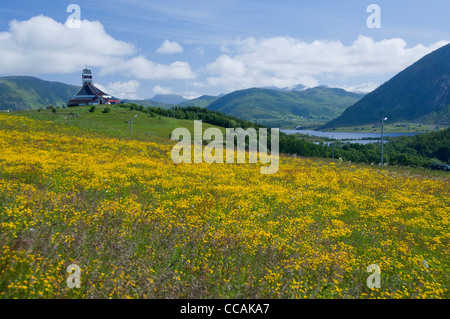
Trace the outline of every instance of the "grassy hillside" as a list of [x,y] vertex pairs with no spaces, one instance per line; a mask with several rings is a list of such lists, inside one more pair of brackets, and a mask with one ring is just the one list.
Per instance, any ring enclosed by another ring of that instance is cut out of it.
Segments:
[[305,119],[314,120],[329,120],[338,116],[350,105],[359,100],[363,96],[348,92],[341,89],[318,87],[298,92],[288,92],[276,90],[254,88],[243,90],[233,92],[222,97],[211,103],[208,107],[211,110],[218,111],[248,120],[264,123],[267,119],[271,121],[276,120],[291,118],[295,119],[299,122]]
[[4,77],[0,78],[0,109],[22,110],[31,109],[45,108],[50,105],[57,107],[67,104],[68,100],[74,96],[79,89],[79,87],[62,83],[45,81],[34,77],[22,76],[13,76],[9,77]]
[[370,124],[375,124],[386,116],[390,122],[403,121],[450,126],[450,44],[427,55],[395,76],[346,110],[341,116],[329,122],[326,127],[337,127]]
[[134,103],[140,105],[142,105],[148,107],[158,107],[166,109],[173,107],[173,105],[172,104],[162,103],[164,102],[153,101],[149,99],[141,100],[133,100],[125,99],[121,101],[124,103]]
[[[145,141],[161,141],[161,138],[170,138],[170,135],[175,128],[184,127],[193,132],[193,121],[172,118],[161,116],[154,117],[136,110],[132,110],[118,106],[97,106],[94,112],[89,112],[91,107],[85,106],[74,107],[63,109],[58,109],[55,114],[51,110],[31,111],[26,111],[14,112],[16,114],[43,121],[50,121],[54,123],[86,129],[92,132],[106,134],[107,136]],[[205,123],[203,126],[204,129],[215,126]],[[108,114],[101,111],[107,107],[111,110]],[[131,133],[131,118],[133,122],[133,130]]]
[[[278,174],[261,176],[258,164],[174,164],[170,158],[171,143],[118,138],[105,127],[98,127],[99,132],[11,114],[0,114],[0,298],[311,298],[448,298],[449,237],[448,177],[434,178],[422,173],[414,174],[402,169],[381,170],[373,167],[281,156]],[[367,288],[367,266],[377,264],[381,270],[381,289]],[[67,266],[77,264],[81,271],[81,288],[67,289]],[[95,113],[91,116],[109,116]]]

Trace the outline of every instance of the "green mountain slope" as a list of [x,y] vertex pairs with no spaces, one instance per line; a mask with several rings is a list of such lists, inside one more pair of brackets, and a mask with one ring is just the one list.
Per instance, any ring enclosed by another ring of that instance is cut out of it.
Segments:
[[360,125],[380,122],[383,117],[388,117],[390,122],[403,120],[428,124],[450,125],[450,44],[427,55],[395,76],[346,110],[341,116],[328,123],[325,127],[336,127]]
[[228,114],[248,120],[273,119],[281,119],[294,116],[320,120],[327,120],[332,119],[338,116],[348,107],[363,97],[363,95],[348,92],[342,89],[322,87],[317,87],[298,92],[298,91],[289,92],[269,89],[254,88],[232,92],[216,100],[209,105],[208,109]]
[[215,96],[203,95],[198,98],[186,101],[178,104],[178,106],[179,106],[183,107],[188,106],[207,107],[213,102],[217,100],[220,97]]
[[188,100],[186,99],[181,96],[174,94],[158,94],[149,100],[152,101],[159,102],[167,104],[171,104],[175,105],[186,101]]
[[34,77],[23,76],[0,77],[0,109],[22,110],[44,108],[51,104],[56,107],[66,105],[68,100],[79,90],[79,86],[69,85],[58,82],[51,82],[42,80]]

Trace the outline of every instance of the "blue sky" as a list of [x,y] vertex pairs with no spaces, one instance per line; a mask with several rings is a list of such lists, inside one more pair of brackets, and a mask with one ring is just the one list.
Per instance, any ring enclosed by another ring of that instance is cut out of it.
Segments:
[[[86,64],[94,71],[94,82],[107,91],[122,98],[149,98],[158,93],[173,93],[192,98],[205,94],[215,95],[245,88],[270,86],[287,87],[302,83],[307,86],[326,85],[357,91],[368,92],[420,58],[450,41],[450,29],[448,21],[450,0],[417,1],[345,0],[340,1],[298,0],[256,1],[252,0],[202,1],[113,0],[109,1],[27,1],[17,0],[4,3],[0,8],[0,76],[13,75],[32,75],[43,79],[80,85],[81,69]],[[70,14],[66,11],[68,4],[76,4],[80,7],[81,25],[79,29],[69,28],[65,23]],[[381,28],[369,28],[366,21],[370,14],[366,10],[369,4],[377,4],[381,10]]]

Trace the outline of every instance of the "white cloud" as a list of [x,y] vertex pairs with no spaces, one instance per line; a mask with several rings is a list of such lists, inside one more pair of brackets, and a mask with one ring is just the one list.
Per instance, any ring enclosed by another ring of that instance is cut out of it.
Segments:
[[[345,45],[341,42],[320,40],[308,43],[289,36],[257,39],[253,38],[240,39],[223,46],[223,53],[210,63],[198,69],[204,77],[200,78],[187,61],[177,61],[168,64],[164,64],[149,60],[145,55],[138,55],[135,45],[114,38],[108,34],[101,23],[97,21],[81,20],[81,28],[71,28],[46,16],[41,15],[22,21],[14,20],[10,22],[8,31],[0,32],[0,75],[36,75],[57,73],[64,74],[78,72],[86,65],[95,69],[99,75],[116,74],[131,80],[127,82],[117,82],[106,85],[107,92],[116,95],[123,94],[127,97],[137,95],[136,80],[197,80],[189,82],[193,89],[214,88],[223,92],[252,87],[276,86],[287,87],[301,83],[309,87],[321,84],[344,84],[348,90],[367,92],[378,85],[372,82],[382,82],[432,51],[448,43],[441,41],[427,46],[420,44],[410,48],[403,39],[397,38],[375,41],[371,37],[360,36],[351,44]],[[165,40],[157,52],[166,54],[183,52],[182,46],[174,41]],[[206,54],[201,46],[193,51],[199,55]],[[357,86],[356,77],[362,84]]]
[[340,87],[348,92],[361,93],[365,94],[373,91],[381,85],[373,82],[367,82],[369,83],[364,83],[356,85],[342,86]]
[[204,87],[221,86],[231,90],[239,88],[257,86],[272,86],[284,87],[301,83],[309,87],[316,86],[320,80],[335,78],[346,79],[359,76],[369,77],[397,73],[430,52],[448,43],[444,41],[437,42],[427,47],[420,44],[408,49],[406,42],[402,39],[398,38],[376,41],[369,37],[359,36],[352,44],[347,46],[338,41],[316,41],[309,43],[290,37],[279,37],[260,39],[249,38],[236,41],[230,45],[224,46],[223,50],[226,54],[219,57],[213,62],[207,65],[206,70],[208,76],[206,82],[195,82],[198,87]]
[[134,53],[135,49],[133,45],[113,38],[106,33],[101,23],[94,21],[81,20],[81,28],[70,28],[48,17],[40,15],[25,21],[11,21],[9,25],[9,31],[0,33],[0,71],[5,74],[22,74],[33,75],[51,73],[71,73],[77,71],[86,64],[93,66],[104,67],[120,58]]
[[190,100],[198,98],[204,94],[202,94],[196,91],[187,91],[189,92],[184,92],[182,96],[184,96],[182,97],[188,100]]
[[172,93],[170,88],[168,87],[163,87],[159,85],[157,85],[153,87],[153,90],[154,94],[170,94]]
[[81,28],[71,28],[48,17],[41,15],[22,21],[11,20],[8,31],[0,32],[0,73],[7,75],[34,75],[56,73],[64,74],[78,72],[86,65],[99,68],[99,75],[109,74],[119,72],[125,76],[141,79],[191,79],[196,76],[187,62],[177,61],[168,65],[155,63],[142,56],[132,56],[137,51],[134,46],[126,42],[117,40],[107,34],[102,24],[97,21],[81,20]]
[[201,47],[198,47],[194,49],[193,52],[199,55],[203,55],[205,54],[205,50]]
[[169,80],[178,79],[192,79],[196,77],[196,74],[191,70],[190,65],[186,62],[178,61],[174,62],[169,65],[158,64],[148,60],[144,56],[140,55],[120,64],[113,65],[103,71],[103,74],[107,74],[111,73],[120,72],[139,79],[150,79],[154,80],[161,79]]
[[184,52],[182,47],[178,42],[174,41],[172,42],[168,40],[165,40],[160,47],[156,52],[164,54],[171,54]]
[[106,86],[102,86],[102,85],[98,83],[94,84],[101,90],[108,94],[110,94],[121,99],[140,99],[137,93],[140,86],[139,82],[135,80],[131,80],[126,82],[116,82],[110,83]]

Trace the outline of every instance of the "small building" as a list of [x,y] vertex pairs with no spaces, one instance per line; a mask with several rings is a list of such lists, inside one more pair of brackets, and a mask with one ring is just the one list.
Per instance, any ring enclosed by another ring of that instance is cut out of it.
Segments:
[[92,71],[86,67],[82,72],[82,86],[81,88],[72,99],[69,99],[68,106],[91,105],[112,104],[119,104],[121,100],[105,93],[99,89],[94,85],[93,80]]

